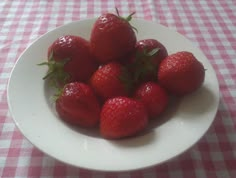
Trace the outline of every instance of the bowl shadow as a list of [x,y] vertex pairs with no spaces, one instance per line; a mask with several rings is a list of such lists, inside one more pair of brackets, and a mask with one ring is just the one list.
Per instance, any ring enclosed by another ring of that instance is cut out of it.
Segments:
[[203,114],[208,112],[213,109],[214,105],[212,103],[218,102],[217,101],[217,99],[210,89],[205,86],[202,86],[201,88],[187,96],[183,97],[183,101],[179,106],[180,111],[181,109],[181,115],[182,119],[186,119],[197,118],[195,117],[191,117],[194,116],[199,115],[199,113],[201,113]]
[[160,116],[156,118],[150,119],[149,124],[147,128],[147,132],[149,132],[153,130],[154,129],[155,129],[169,121],[174,116],[178,109],[182,99],[178,97],[172,96],[171,96],[169,100],[169,103],[166,110],[162,113],[161,114]]

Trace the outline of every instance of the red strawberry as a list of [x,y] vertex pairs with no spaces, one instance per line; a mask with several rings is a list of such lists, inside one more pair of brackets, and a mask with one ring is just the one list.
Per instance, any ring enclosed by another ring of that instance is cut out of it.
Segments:
[[164,45],[160,42],[155,39],[145,39],[137,42],[135,52],[129,57],[128,62],[127,62],[130,69],[134,74],[134,80],[138,83],[146,81],[155,81],[156,79],[157,67],[158,69],[159,64],[162,60],[168,56],[168,53]]
[[[150,57],[152,64],[156,65],[160,65],[159,64],[162,60],[168,56],[168,53],[164,45],[160,42],[155,39],[145,39],[137,42],[136,46],[136,50],[140,53],[147,56],[147,58]],[[156,50],[158,51],[151,56],[148,55],[146,55],[154,49],[158,49]]]
[[91,50],[93,54],[97,57],[98,61],[102,63],[106,63],[121,58],[134,50],[136,42],[136,36],[132,26],[128,23],[131,19],[133,14],[132,14],[126,18],[126,19],[116,15],[110,13],[106,13],[106,14],[100,16],[96,21],[93,27],[90,40],[91,44]]
[[148,118],[147,113],[143,104],[139,101],[137,101],[133,99],[125,97],[117,97],[107,100],[103,107],[101,112],[100,125],[100,129],[101,135],[105,137],[106,138],[114,139],[132,136],[143,130],[144,130],[147,125],[148,121]]
[[143,83],[142,85],[138,87],[135,93],[134,97],[144,103],[145,106],[148,112],[149,118],[154,118],[160,115],[166,108],[168,104],[168,96],[165,90],[156,83],[152,82],[146,82],[148,83]]
[[61,94],[57,100],[56,101],[56,109],[60,117],[66,121],[66,122],[84,127],[92,127],[98,124],[99,119],[100,115],[100,107],[97,99],[91,87],[85,84],[77,82],[73,82],[75,83],[69,83],[65,85]]
[[96,70],[98,66],[93,57],[90,50],[89,42],[79,36],[67,35],[66,36],[62,36],[55,40],[53,44],[49,47],[48,52],[48,62],[43,63],[41,64],[48,65],[49,69],[47,75],[43,78],[48,78],[55,84],[62,83],[62,84],[75,81],[81,81],[85,82],[91,77],[92,73]]
[[116,62],[112,62],[98,68],[92,76],[90,80],[90,83],[92,87],[95,91],[101,98],[105,100],[106,99],[117,96],[127,96],[129,93],[129,85],[128,80],[129,78],[128,73],[122,65]]
[[200,87],[204,81],[205,75],[205,70],[203,64],[197,60],[193,54],[189,52],[183,51],[170,55],[161,62],[158,73],[158,79],[160,84],[172,93],[176,95],[184,95],[190,93],[194,91]]

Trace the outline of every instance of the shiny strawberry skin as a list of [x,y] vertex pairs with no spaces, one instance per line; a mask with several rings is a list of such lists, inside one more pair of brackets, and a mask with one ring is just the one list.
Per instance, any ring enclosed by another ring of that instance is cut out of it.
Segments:
[[116,15],[109,13],[100,16],[96,21],[93,27],[90,40],[91,44],[91,49],[92,53],[96,56],[99,62],[103,63],[107,63],[113,60],[116,60],[121,58],[134,50],[136,42],[136,36],[134,31],[132,27],[127,20],[124,19]]
[[105,100],[112,97],[119,96],[127,96],[129,92],[125,85],[121,79],[121,77],[125,71],[122,70],[122,65],[116,62],[111,62],[98,68],[97,71],[95,71],[90,80],[90,84],[96,93],[104,100]]
[[54,60],[59,61],[66,59],[66,58],[70,58],[77,53],[77,48],[79,43],[81,42],[83,44],[84,42],[86,47],[87,43],[84,39],[81,39],[80,37],[72,35],[64,35],[66,36],[61,36],[54,41],[48,49],[48,57],[50,56],[53,51],[53,54]]
[[56,110],[60,117],[65,121],[71,124],[76,125],[83,127],[93,127],[97,125],[100,117],[100,106],[96,97],[91,87],[83,83],[75,82],[73,83],[69,83],[65,85],[61,94],[59,97],[56,101]]
[[68,60],[67,61],[64,65],[63,71],[64,70],[70,77],[69,82],[78,81],[86,82],[91,76],[93,72],[97,69],[98,65],[96,61],[90,51],[90,43],[86,40],[81,37],[77,36],[69,35],[65,35],[67,36],[62,36],[55,40],[53,44],[49,47],[48,52],[48,58],[52,53],[53,55],[53,60],[59,62],[64,60]]
[[197,60],[193,54],[189,52],[183,51],[181,51],[173,54],[164,59],[161,63],[159,68],[158,75],[158,80],[160,84],[164,87],[171,93],[175,95],[180,95],[180,96],[188,94],[196,90],[203,84],[205,76],[205,70],[203,64]]
[[106,138],[113,139],[115,139],[127,137],[135,135],[140,132],[146,128],[148,122],[148,118],[146,110],[143,104],[139,101],[137,101],[133,99],[125,97],[116,97],[106,101],[102,108],[100,122],[100,131],[102,136]]
[[134,96],[135,99],[139,100],[143,103],[146,108],[148,112],[149,118],[153,119],[159,116],[167,107],[169,98],[167,92],[160,86],[157,83],[153,82],[146,82],[139,86],[136,90]]

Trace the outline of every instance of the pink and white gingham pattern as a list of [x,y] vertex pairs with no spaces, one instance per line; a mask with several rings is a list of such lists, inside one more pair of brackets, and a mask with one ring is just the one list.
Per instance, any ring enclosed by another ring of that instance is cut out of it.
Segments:
[[[36,0],[32,1],[20,0],[11,1],[7,0],[0,1],[0,177],[6,178],[19,177],[61,177],[102,178],[152,178],[156,177],[167,178],[175,178],[179,177],[188,178],[204,178],[208,177],[229,178],[236,177],[236,0],[230,0],[156,0],[89,0],[85,1],[79,0],[64,1],[48,0]],[[146,169],[131,172],[117,173],[113,173],[97,172],[75,168],[57,161],[38,150],[25,139],[16,127],[8,110],[6,88],[10,73],[17,59],[23,50],[32,42],[41,35],[54,28],[69,22],[86,18],[99,16],[103,12],[110,11],[114,11],[114,7],[118,8],[121,14],[128,14],[134,10],[136,13],[135,17],[151,20],[164,25],[181,33],[189,39],[204,52],[216,71],[219,82],[221,94],[219,108],[215,120],[213,124],[206,134],[198,143],[185,153],[174,159],[161,165]]]

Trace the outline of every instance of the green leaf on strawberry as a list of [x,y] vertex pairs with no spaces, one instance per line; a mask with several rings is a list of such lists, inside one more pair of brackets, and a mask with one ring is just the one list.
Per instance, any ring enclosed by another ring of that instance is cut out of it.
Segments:
[[135,60],[133,64],[130,65],[131,69],[132,67],[134,72],[133,77],[134,83],[139,83],[139,81],[143,81],[148,76],[154,76],[156,75],[157,67],[158,67],[157,65],[152,63],[152,58],[158,53],[159,49],[160,48],[155,48],[148,52],[145,48],[142,52],[138,51],[136,54]]
[[48,66],[48,70],[46,74],[43,78],[44,80],[48,79],[51,86],[53,86],[57,88],[59,88],[67,82],[68,82],[69,76],[70,78],[69,74],[64,71],[64,65],[71,59],[67,59],[69,58],[59,61],[55,61],[53,57],[53,52],[51,52],[51,54],[49,56],[48,62],[44,62],[37,65],[41,65],[40,66],[44,65]]
[[[116,11],[116,12],[118,16],[119,17],[129,23],[132,19],[132,16],[137,12],[133,12],[125,18],[121,16],[120,15],[117,7],[116,9],[115,7]],[[137,32],[138,32],[137,28],[133,26],[130,26]]]

